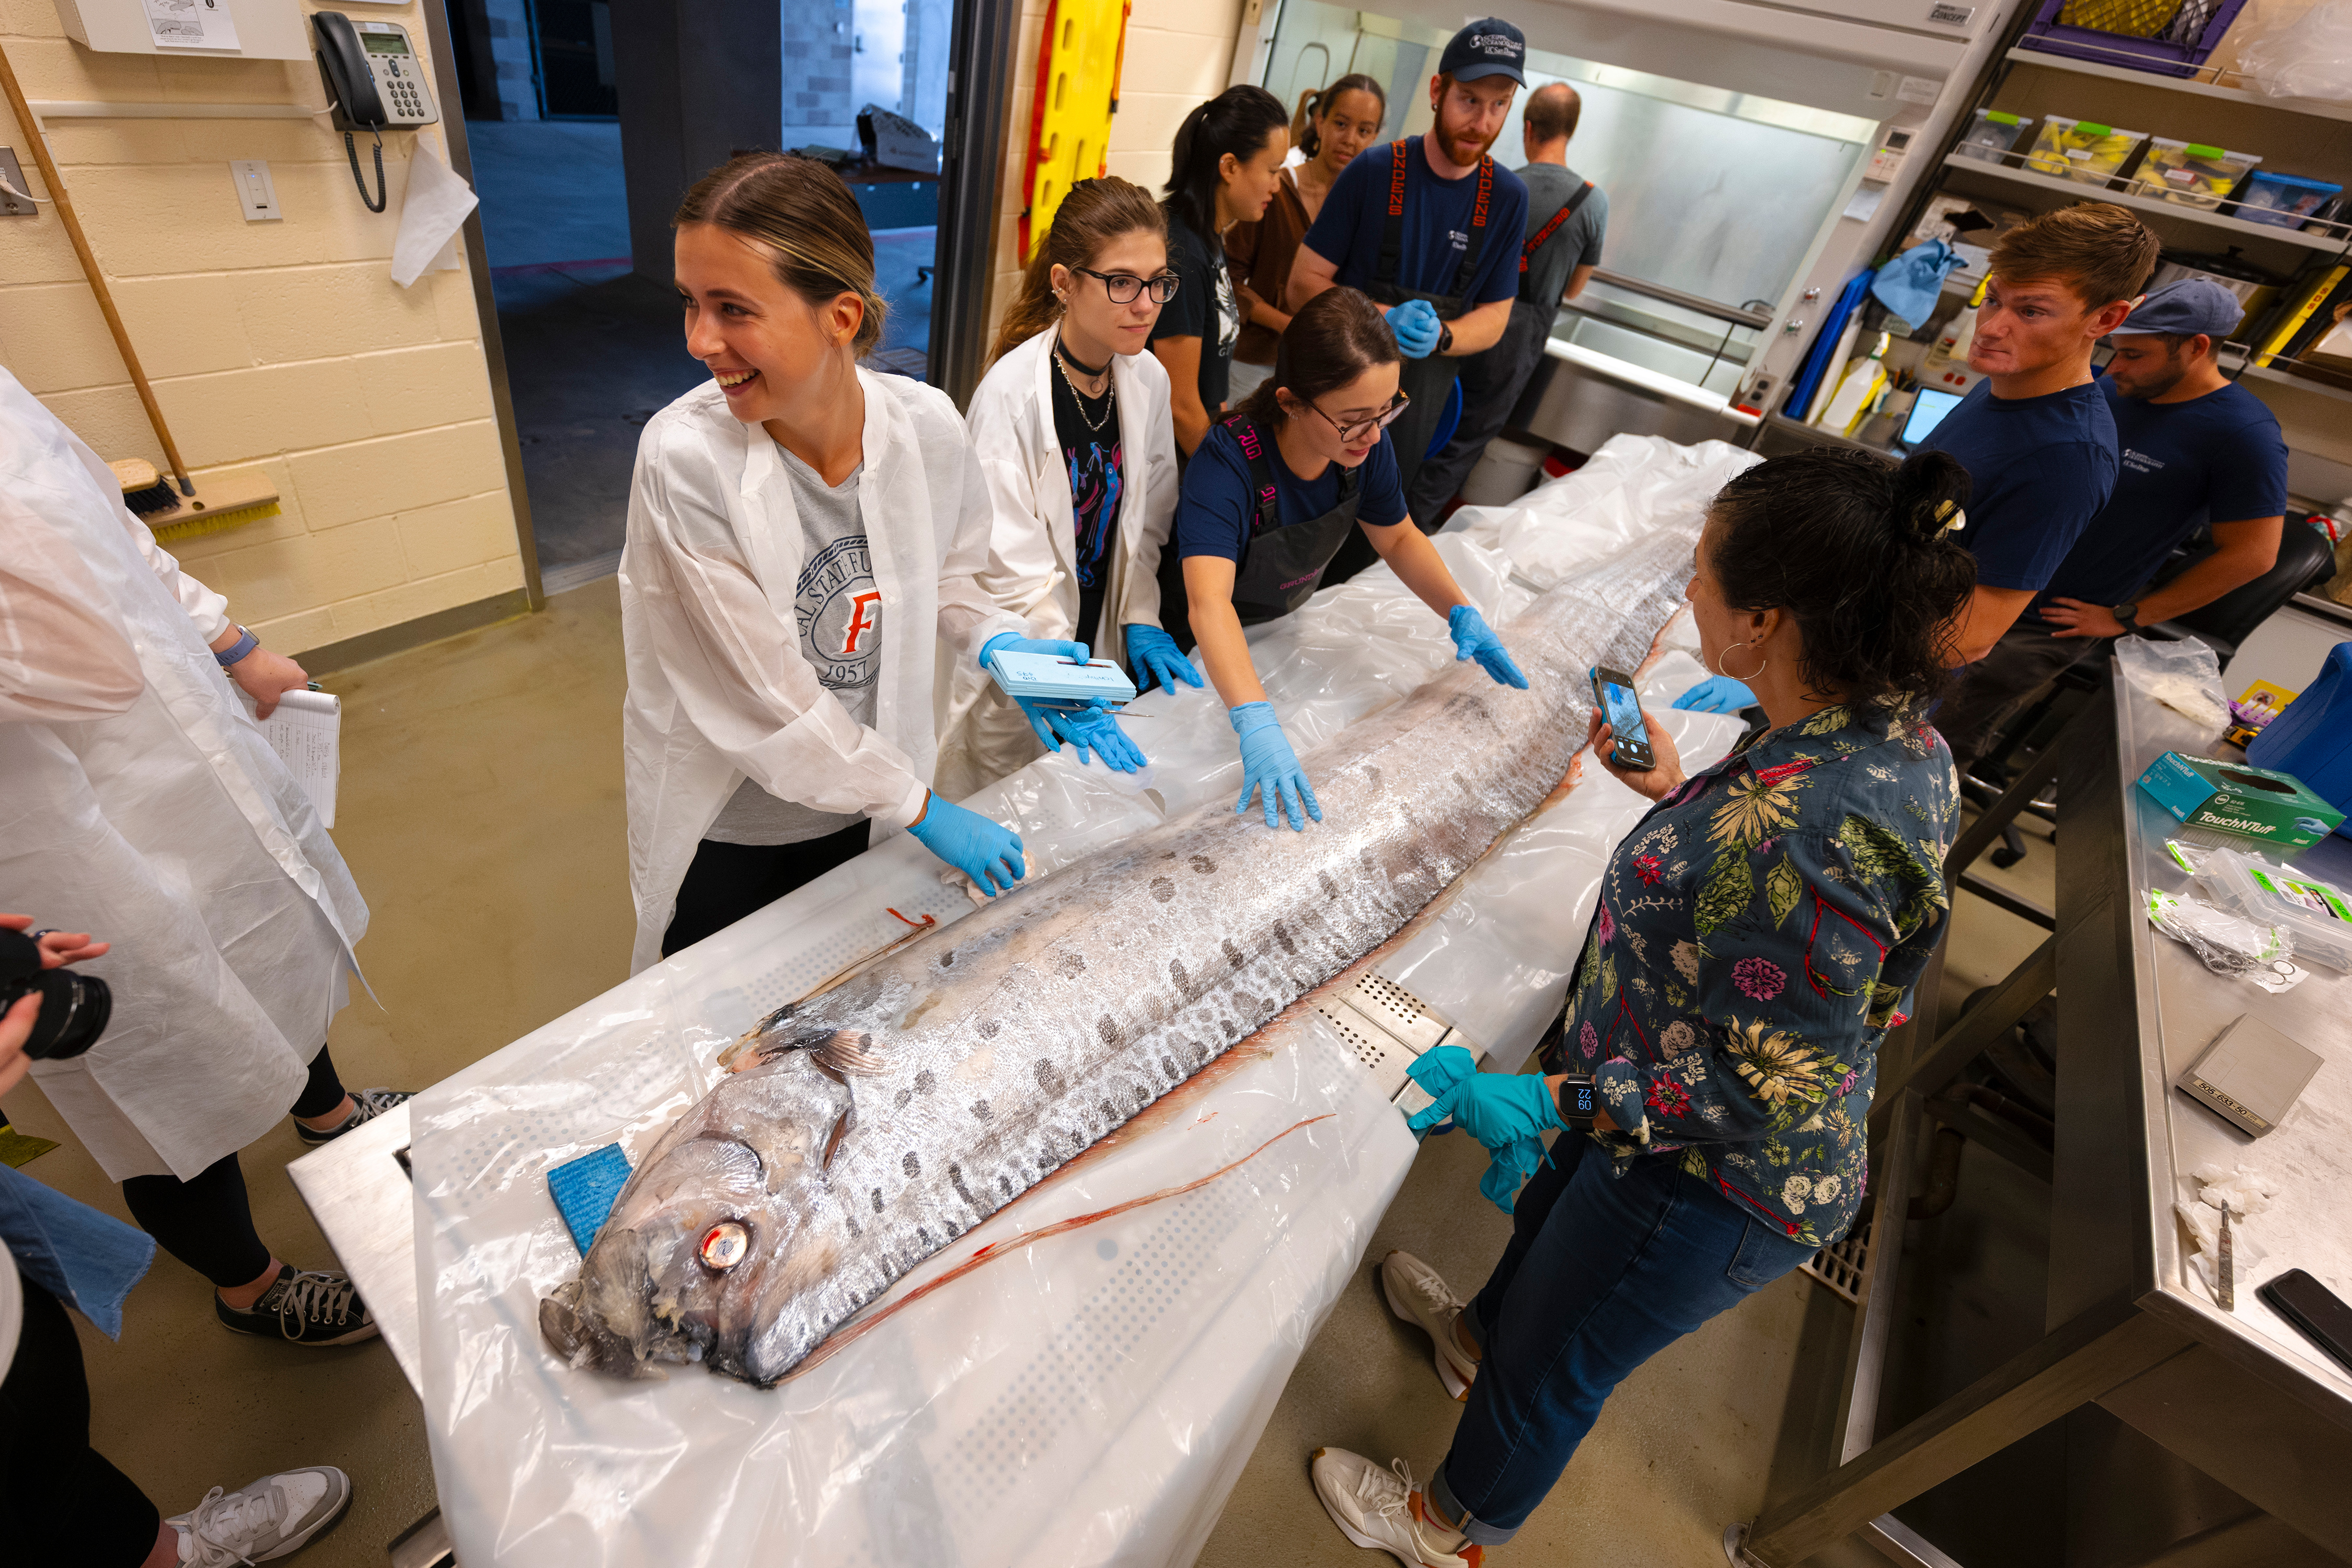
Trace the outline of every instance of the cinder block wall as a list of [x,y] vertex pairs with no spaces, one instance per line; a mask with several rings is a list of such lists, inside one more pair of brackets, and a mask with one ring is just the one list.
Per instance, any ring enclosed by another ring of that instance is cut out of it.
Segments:
[[[282,516],[172,547],[191,572],[229,598],[232,613],[280,651],[298,653],[521,589],[524,578],[469,281],[462,271],[429,272],[405,290],[388,276],[410,144],[420,132],[387,132],[383,143],[391,198],[383,216],[364,210],[340,137],[324,120],[53,120],[49,145],[191,472],[260,467],[282,494]],[[39,218],[0,218],[0,361],[103,457],[163,459],[60,223],[45,208]],[[65,37],[51,0],[0,0],[0,37],[29,100],[322,104],[324,93],[311,63],[96,54]],[[268,159],[284,218],[249,225],[242,216],[227,163],[235,158]],[[39,190],[27,137],[0,103],[0,133]],[[404,26],[421,52],[430,45],[415,5],[366,10]],[[359,148],[373,188],[366,137]]]
[[[1129,20],[1118,113],[1114,117],[1107,154],[1108,173],[1143,185],[1157,196],[1169,174],[1172,139],[1185,114],[1197,104],[1226,89],[1244,0],[1135,0]],[[990,297],[990,333],[1019,288],[1019,216],[1027,202],[1023,184],[1046,0],[1025,0],[1005,138],[1006,156],[1001,181],[996,265]]]

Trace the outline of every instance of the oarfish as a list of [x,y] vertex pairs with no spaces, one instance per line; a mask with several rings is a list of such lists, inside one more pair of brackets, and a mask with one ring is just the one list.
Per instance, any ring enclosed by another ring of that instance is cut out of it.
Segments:
[[690,1363],[767,1386],[910,1268],[1078,1154],[1389,937],[1548,796],[1586,739],[1590,666],[1636,666],[1688,579],[1696,520],[1687,520],[1545,595],[1502,632],[1531,689],[1507,689],[1463,663],[1303,758],[1326,815],[1300,834],[1219,803],[1097,852],[903,948],[772,1023],[751,1064],[720,1080],[661,1138],[624,1188],[576,1279],[541,1303],[542,1334],[573,1365],[624,1375],[658,1375],[657,1363]]

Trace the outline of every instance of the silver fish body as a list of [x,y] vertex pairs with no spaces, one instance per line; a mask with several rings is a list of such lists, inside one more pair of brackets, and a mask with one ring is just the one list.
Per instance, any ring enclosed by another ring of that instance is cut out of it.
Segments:
[[1681,595],[1696,527],[1674,528],[1545,595],[1502,632],[1532,689],[1515,691],[1464,663],[1305,758],[1326,816],[1301,834],[1217,805],[1106,848],[908,945],[777,1023],[756,1064],[720,1081],[664,1135],[626,1184],[575,1279],[541,1303],[542,1333],[572,1364],[625,1375],[654,1375],[655,1363],[687,1362],[769,1385],[890,1284],[1387,939],[1547,797],[1585,740],[1592,664],[1637,665]]

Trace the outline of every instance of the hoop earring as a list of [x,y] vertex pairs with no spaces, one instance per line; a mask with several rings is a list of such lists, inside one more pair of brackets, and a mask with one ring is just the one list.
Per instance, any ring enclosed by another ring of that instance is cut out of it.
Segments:
[[[1727,668],[1727,649],[1725,654],[1718,658],[1717,664],[1726,667],[1717,669],[1717,673],[1726,679],[1737,680],[1745,686],[1756,680],[1769,665],[1769,656],[1760,656],[1758,669],[1746,676],[1732,676]],[[1751,643],[1739,646],[1756,647]]]

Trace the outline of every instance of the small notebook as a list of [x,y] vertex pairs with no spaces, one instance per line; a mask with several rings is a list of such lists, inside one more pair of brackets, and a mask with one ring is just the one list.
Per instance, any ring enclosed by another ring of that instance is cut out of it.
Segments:
[[325,827],[334,828],[340,766],[340,699],[331,693],[297,689],[283,693],[269,719],[257,721],[265,737],[309,797]]
[[1113,661],[1098,659],[1083,664],[1053,656],[1007,650],[997,651],[990,660],[992,677],[1008,696],[1038,700],[1077,701],[1101,700],[1115,705],[1132,701],[1138,693],[1135,686]]
[[2243,1015],[2226,1027],[2197,1062],[2176,1079],[2176,1087],[2252,1136],[2260,1137],[2277,1126],[2323,1063],[2319,1056],[2250,1015]]
[[546,1177],[551,1195],[583,1256],[586,1255],[617,1196],[632,1173],[625,1152],[618,1143],[609,1144],[549,1170]]

